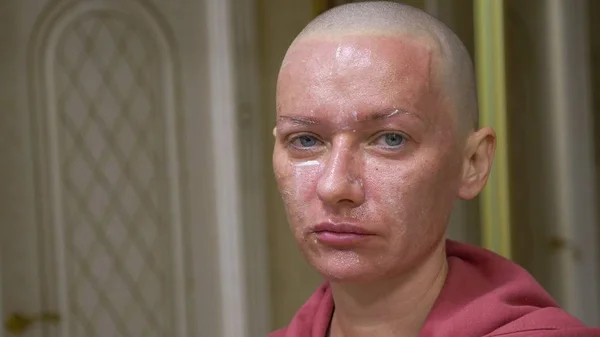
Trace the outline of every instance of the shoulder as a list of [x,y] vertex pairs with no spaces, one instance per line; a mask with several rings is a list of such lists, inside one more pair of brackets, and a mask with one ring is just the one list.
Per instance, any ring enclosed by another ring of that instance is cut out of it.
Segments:
[[496,334],[491,334],[484,337],[600,337],[600,329],[596,328],[573,328],[571,329],[561,329],[557,330],[553,329],[539,329],[518,331],[510,333]]
[[584,327],[584,324],[563,310],[557,307],[555,308],[541,308],[533,311],[499,328],[487,336],[490,337],[519,337],[523,336],[548,337],[600,337],[600,329]]
[[449,336],[484,336],[488,337],[515,336],[579,336],[570,334],[565,331],[574,331],[574,333],[588,333],[580,336],[600,336],[594,329],[586,329],[581,322],[560,308],[554,300],[528,272],[515,263],[482,248],[449,241],[447,247],[449,270],[446,282],[425,324],[423,336],[439,336],[442,330]]

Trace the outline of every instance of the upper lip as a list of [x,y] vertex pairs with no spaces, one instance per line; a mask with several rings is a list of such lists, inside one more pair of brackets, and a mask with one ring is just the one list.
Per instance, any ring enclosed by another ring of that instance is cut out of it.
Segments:
[[320,232],[327,232],[345,234],[373,235],[375,234],[359,226],[354,225],[345,223],[336,224],[329,222],[324,222],[317,225],[313,227],[313,232],[317,233]]

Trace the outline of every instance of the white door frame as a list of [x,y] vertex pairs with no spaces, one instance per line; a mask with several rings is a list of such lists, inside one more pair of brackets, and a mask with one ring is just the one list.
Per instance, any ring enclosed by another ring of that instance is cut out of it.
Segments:
[[258,83],[261,83],[258,71],[257,34],[255,4],[254,0],[220,0],[206,0],[205,18],[208,25],[208,46],[210,73],[211,118],[213,131],[214,165],[216,192],[219,267],[221,290],[222,337],[264,337],[270,328],[270,311],[269,280],[264,203],[265,190],[262,177],[264,165],[262,152],[261,107]]

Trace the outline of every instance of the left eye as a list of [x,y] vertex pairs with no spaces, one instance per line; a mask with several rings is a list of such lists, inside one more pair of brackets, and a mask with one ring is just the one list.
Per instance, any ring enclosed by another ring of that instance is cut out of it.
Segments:
[[388,147],[397,147],[401,145],[405,142],[406,138],[405,136],[399,133],[388,133],[381,135],[376,141],[377,145],[382,145]]

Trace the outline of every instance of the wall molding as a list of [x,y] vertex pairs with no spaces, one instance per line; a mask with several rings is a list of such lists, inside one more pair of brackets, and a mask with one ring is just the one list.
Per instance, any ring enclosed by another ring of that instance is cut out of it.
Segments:
[[265,166],[265,156],[263,152],[264,130],[263,125],[264,111],[261,99],[261,87],[256,83],[263,83],[260,72],[259,49],[258,17],[256,0],[235,1],[236,5],[232,7],[232,12],[234,32],[234,57],[237,84],[238,124],[238,133],[244,141],[239,142],[242,173],[242,197],[244,201],[242,214],[245,220],[244,233],[248,296],[247,308],[250,320],[248,328],[250,336],[265,336],[271,328],[270,289],[266,210],[266,183],[264,178]]
[[221,336],[242,337],[265,336],[270,328],[268,268],[264,203],[263,163],[260,121],[261,115],[260,95],[256,84],[259,83],[255,0],[236,1],[234,5],[232,0],[207,0],[206,5],[206,19],[208,26],[208,42],[207,51],[209,55],[211,96],[210,109],[213,134],[213,153],[215,160],[216,189],[219,267],[221,290]]

